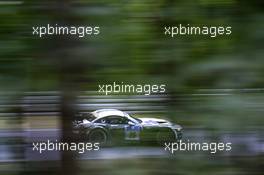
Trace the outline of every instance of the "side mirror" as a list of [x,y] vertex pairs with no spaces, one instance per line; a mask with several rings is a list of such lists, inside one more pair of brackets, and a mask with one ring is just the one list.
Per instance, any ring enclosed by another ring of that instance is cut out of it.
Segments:
[[130,125],[134,126],[136,124],[130,121],[128,121],[128,125]]

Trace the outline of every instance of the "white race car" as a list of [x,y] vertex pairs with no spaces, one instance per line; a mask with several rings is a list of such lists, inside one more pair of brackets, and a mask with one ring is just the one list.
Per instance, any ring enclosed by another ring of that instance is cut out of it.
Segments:
[[126,141],[155,142],[161,143],[180,140],[182,137],[182,126],[175,124],[163,119],[151,118],[136,118],[122,111],[114,109],[102,109],[89,113],[80,113],[76,115],[76,119],[74,123],[74,132],[81,135],[81,137],[89,141],[93,142],[108,143],[112,143]]

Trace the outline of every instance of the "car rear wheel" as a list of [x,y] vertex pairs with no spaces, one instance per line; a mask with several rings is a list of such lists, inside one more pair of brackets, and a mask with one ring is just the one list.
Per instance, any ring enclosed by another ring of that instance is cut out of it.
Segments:
[[90,142],[97,143],[101,143],[99,144],[103,145],[107,143],[107,136],[106,132],[101,129],[94,129],[96,130],[92,130],[89,134],[88,137]]

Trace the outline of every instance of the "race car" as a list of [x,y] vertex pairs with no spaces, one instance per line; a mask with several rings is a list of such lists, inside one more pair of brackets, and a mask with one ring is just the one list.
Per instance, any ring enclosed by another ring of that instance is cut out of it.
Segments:
[[76,119],[73,123],[74,133],[75,133],[81,136],[81,138],[85,139],[91,142],[97,142],[101,144],[110,144],[130,141],[143,142],[148,143],[146,142],[165,143],[163,142],[179,141],[182,137],[182,126],[175,124],[163,119],[153,118],[137,118],[132,116],[125,112],[119,110],[113,109],[101,109],[93,112],[87,113],[80,113],[76,115]]

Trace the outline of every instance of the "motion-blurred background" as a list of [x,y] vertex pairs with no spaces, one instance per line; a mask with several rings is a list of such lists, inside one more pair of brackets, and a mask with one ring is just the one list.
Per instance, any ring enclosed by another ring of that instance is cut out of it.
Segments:
[[[264,53],[263,49],[264,33],[264,24],[263,1],[257,0],[139,0],[108,1],[104,0],[18,0],[0,0],[0,157],[0,174],[106,174],[135,174],[139,175],[156,174],[262,174],[264,170],[263,160],[264,148],[263,118],[264,104]],[[90,111],[103,108],[116,108],[138,116],[157,117],[167,118],[183,126],[184,140],[220,142],[232,142],[232,151],[213,154],[206,152],[179,152],[173,156],[168,154],[158,147],[115,147],[102,149],[99,153],[86,153],[81,155],[67,152],[55,152],[40,154],[32,152],[32,142],[53,139],[68,141],[72,139],[70,132],[75,111]],[[213,38],[202,36],[184,36],[169,38],[164,35],[164,26],[180,24],[178,23],[211,26],[232,26],[232,35]],[[82,38],[66,36],[51,36],[40,38],[32,35],[32,26],[54,24],[90,26],[100,26],[100,35]],[[136,94],[118,94],[106,96],[98,93],[98,85],[112,83],[113,81],[131,84],[166,84],[166,93],[147,96]]]

